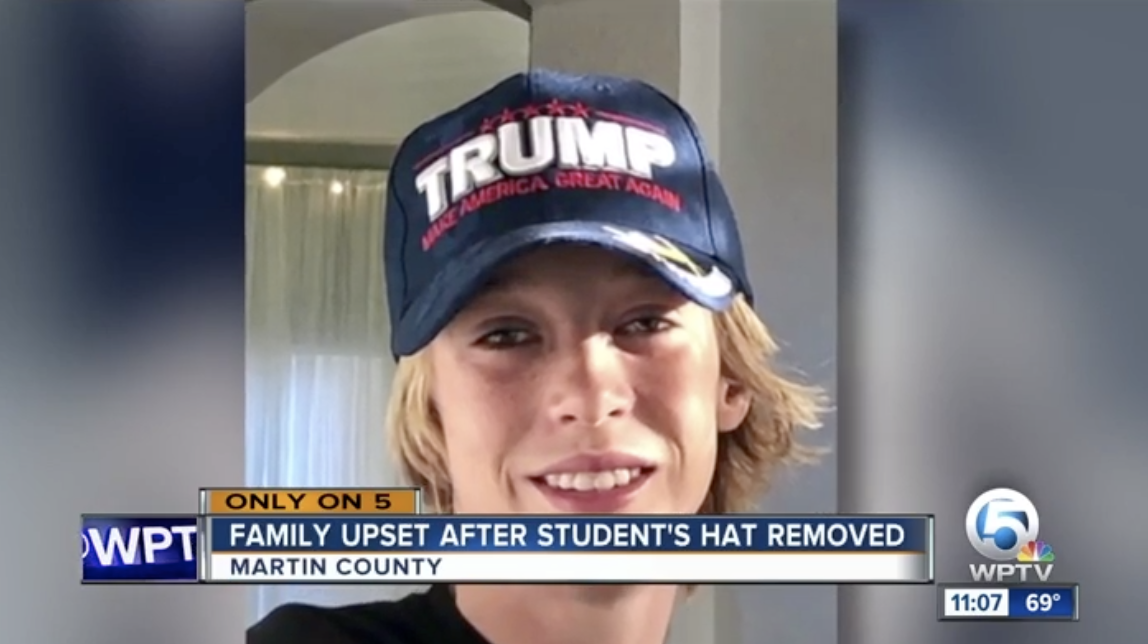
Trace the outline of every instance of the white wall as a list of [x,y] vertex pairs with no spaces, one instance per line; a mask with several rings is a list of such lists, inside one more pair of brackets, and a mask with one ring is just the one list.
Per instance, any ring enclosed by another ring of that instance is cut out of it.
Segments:
[[[721,173],[739,215],[758,310],[782,343],[782,361],[835,393],[837,368],[837,47],[836,5],[832,2],[750,2],[735,0],[722,6],[721,60]],[[716,621],[719,644],[757,644],[764,642],[832,643],[837,641],[836,586],[744,586],[719,588],[716,595],[722,617]],[[763,511],[777,513],[837,512],[837,457],[832,451],[820,465],[791,471],[763,502]],[[837,432],[836,418],[830,414],[823,429],[809,438],[818,444],[834,448]]]
[[504,12],[478,11],[415,18],[363,35],[327,51],[291,71],[248,104],[247,123],[248,134],[302,137],[342,141],[379,141],[396,143],[424,120],[452,108],[478,94],[505,77],[527,68],[529,57],[529,24]]

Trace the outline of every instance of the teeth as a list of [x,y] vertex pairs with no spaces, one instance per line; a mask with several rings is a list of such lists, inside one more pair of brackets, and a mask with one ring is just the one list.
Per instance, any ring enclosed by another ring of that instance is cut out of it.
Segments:
[[594,490],[604,491],[627,485],[641,474],[640,468],[632,468],[593,472],[582,472],[555,474],[545,476],[546,483],[552,487],[565,490],[587,491]]
[[627,470],[624,469],[620,470],[614,470],[613,475],[616,486],[626,486],[631,480],[638,475],[633,472],[641,473],[637,470]]

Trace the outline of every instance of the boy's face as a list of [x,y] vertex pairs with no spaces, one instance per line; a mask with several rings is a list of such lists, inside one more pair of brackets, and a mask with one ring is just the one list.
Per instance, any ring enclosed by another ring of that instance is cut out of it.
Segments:
[[718,432],[735,428],[747,414],[748,400],[743,391],[722,379],[714,316],[619,254],[587,247],[557,246],[530,253],[509,264],[489,287],[469,304],[428,348],[434,375],[432,394],[444,428],[455,512],[464,513],[695,513],[701,505],[714,473]]

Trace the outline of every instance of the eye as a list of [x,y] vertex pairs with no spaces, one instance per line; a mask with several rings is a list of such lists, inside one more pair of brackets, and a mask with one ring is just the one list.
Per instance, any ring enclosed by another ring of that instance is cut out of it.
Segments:
[[661,316],[647,315],[632,320],[623,325],[620,331],[626,335],[652,335],[669,329],[673,324]]
[[528,330],[519,328],[507,328],[503,329],[498,329],[487,333],[478,339],[475,343],[475,345],[491,349],[499,350],[512,348],[530,343],[536,339],[535,334]]

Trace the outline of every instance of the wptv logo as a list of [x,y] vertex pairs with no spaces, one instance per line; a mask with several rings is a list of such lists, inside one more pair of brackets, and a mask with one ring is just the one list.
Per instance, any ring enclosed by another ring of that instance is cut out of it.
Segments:
[[981,494],[970,506],[966,518],[966,531],[969,542],[980,555],[997,563],[968,565],[974,581],[988,582],[1033,581],[1047,582],[1052,572],[1055,556],[1050,545],[1039,540],[1039,515],[1032,501],[1019,492],[1008,488],[997,488]]

